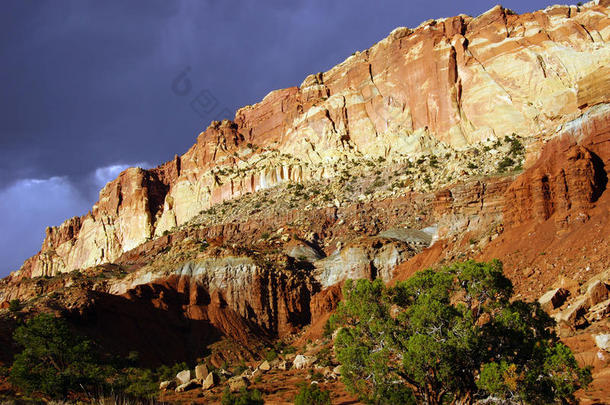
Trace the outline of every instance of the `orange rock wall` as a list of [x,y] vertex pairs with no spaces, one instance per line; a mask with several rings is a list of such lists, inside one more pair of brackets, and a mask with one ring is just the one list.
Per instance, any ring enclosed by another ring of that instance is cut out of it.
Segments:
[[[287,181],[302,181],[333,176],[343,161],[368,156],[401,159],[420,152],[433,152],[441,146],[458,150],[483,140],[515,133],[537,139],[539,144],[556,133],[556,129],[609,99],[610,34],[609,1],[601,0],[581,7],[556,6],[530,14],[516,15],[498,6],[476,18],[462,16],[425,22],[415,29],[399,28],[368,50],[356,53],[327,72],[308,76],[300,86],[271,92],[260,103],[238,110],[233,121],[215,122],[199,135],[194,147],[154,170],[128,169],[100,192],[100,199],[89,214],[49,229],[40,253],[26,261],[21,271],[22,276],[51,275],[113,261],[123,253],[186,222],[213,204]],[[568,183],[573,176],[570,170],[596,172],[585,151],[575,149],[568,158],[577,165],[563,174],[547,173],[553,177],[563,176]],[[552,205],[538,204],[522,215],[536,215],[566,204],[561,189],[550,190]],[[524,184],[516,193],[536,199],[545,186]],[[548,170],[541,168],[536,180],[539,184]],[[592,194],[597,186],[593,185],[585,192]],[[517,217],[509,215],[508,221],[518,221]]]

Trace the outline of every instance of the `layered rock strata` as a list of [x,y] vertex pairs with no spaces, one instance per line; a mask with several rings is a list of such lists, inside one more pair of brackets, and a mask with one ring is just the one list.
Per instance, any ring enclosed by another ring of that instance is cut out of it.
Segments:
[[[290,181],[295,182],[332,177],[351,159],[369,157],[400,161],[421,153],[456,151],[475,145],[482,141],[516,134],[533,140],[532,153],[556,132],[557,127],[577,118],[594,106],[610,101],[609,1],[600,0],[581,6],[557,6],[519,16],[499,6],[475,18],[462,16],[425,22],[415,29],[399,28],[368,50],[356,53],[329,71],[308,76],[300,86],[271,92],[260,103],[238,110],[233,121],[215,122],[198,137],[195,145],[186,153],[155,169],[128,169],[101,191],[99,200],[88,214],[48,229],[41,251],[25,263],[21,271],[22,276],[52,275],[113,261],[125,252],[186,223],[202,211],[219,202]],[[573,150],[571,159],[579,162],[577,170],[596,170],[586,164],[586,152]],[[560,191],[554,189],[552,198],[558,202]],[[550,211],[548,206],[535,206],[535,210]]]

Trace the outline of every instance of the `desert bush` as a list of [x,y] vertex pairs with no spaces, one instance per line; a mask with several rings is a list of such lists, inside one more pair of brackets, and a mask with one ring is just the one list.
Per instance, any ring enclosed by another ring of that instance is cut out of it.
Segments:
[[299,390],[294,400],[294,405],[328,405],[332,404],[329,392],[321,389],[317,384],[312,384],[302,383]]
[[525,147],[515,133],[514,135],[513,133],[512,137],[505,137],[505,142],[509,143],[509,155],[511,155],[517,157],[521,156],[525,154]]
[[498,169],[500,172],[504,172],[505,171],[510,167],[514,166],[515,165],[515,161],[509,157],[507,156],[506,155],[498,164]]
[[241,363],[233,368],[233,374],[236,375],[241,375],[244,371],[248,370],[248,368],[245,363],[246,362],[242,360]]
[[18,299],[14,299],[9,302],[9,311],[14,313],[19,312],[22,308],[22,304],[20,300]]
[[275,350],[271,349],[272,350],[267,351],[265,355],[265,360],[270,361],[272,361],[278,358],[278,354]]
[[226,387],[223,393],[221,400],[222,405],[264,405],[264,402],[262,398],[262,394],[257,390],[252,390],[242,389],[238,394],[231,393],[228,387]]
[[331,356],[331,348],[329,347],[324,347],[317,353],[318,361],[317,363],[322,367],[330,366],[332,365]]

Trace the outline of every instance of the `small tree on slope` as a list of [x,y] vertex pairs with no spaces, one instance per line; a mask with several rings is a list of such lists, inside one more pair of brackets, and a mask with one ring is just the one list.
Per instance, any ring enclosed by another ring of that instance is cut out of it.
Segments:
[[468,404],[491,395],[515,401],[537,404],[564,403],[573,401],[575,391],[591,382],[590,370],[578,366],[570,350],[560,342],[552,329],[553,321],[538,305],[517,300],[510,302],[513,291],[512,283],[503,275],[501,263],[496,260],[488,263],[469,261],[452,265],[437,271],[427,269],[392,287],[386,287],[381,280],[348,280],[344,287],[344,299],[330,321],[332,328],[341,327],[335,341],[335,351],[341,366],[342,379],[350,391],[359,395],[362,400],[376,404],[390,403],[397,390],[411,389],[414,402],[433,405],[445,403]]
[[38,391],[55,398],[65,398],[69,391],[77,387],[83,389],[92,390],[103,385],[108,372],[99,363],[94,351],[92,342],[74,334],[63,319],[47,314],[41,314],[29,320],[23,325],[17,328],[14,334],[14,341],[23,348],[22,352],[16,355],[11,370],[10,378],[11,382],[28,392]]

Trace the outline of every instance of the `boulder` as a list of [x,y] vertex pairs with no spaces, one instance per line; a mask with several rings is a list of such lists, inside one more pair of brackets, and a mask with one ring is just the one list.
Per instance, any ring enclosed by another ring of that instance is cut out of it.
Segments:
[[227,380],[227,384],[231,392],[237,392],[248,387],[248,380],[245,378],[241,376],[234,376],[236,377],[232,377]]
[[608,286],[600,280],[597,280],[588,286],[587,290],[586,295],[589,300],[590,306],[594,306],[609,298],[609,293]]
[[285,249],[285,253],[289,256],[298,260],[302,260],[307,261],[312,263],[324,257],[315,249],[311,246],[301,241],[294,241],[288,244]]
[[610,298],[590,308],[588,312],[585,316],[586,320],[590,322],[599,321],[601,320],[610,314]]
[[176,381],[174,380],[170,380],[166,381],[162,381],[159,386],[159,388],[162,392],[163,391],[174,389],[176,388]]
[[580,297],[574,301],[568,308],[561,312],[557,318],[558,321],[562,321],[568,323],[566,324],[574,325],[578,319],[585,315],[589,307],[589,301],[587,297]]
[[207,390],[215,386],[218,382],[218,378],[215,373],[208,373],[207,377],[205,378],[203,382],[202,387],[203,390]]
[[192,380],[192,375],[191,370],[183,370],[176,375],[176,380],[178,385],[182,385],[187,383]]
[[400,240],[411,244],[425,246],[429,246],[432,241],[432,234],[419,230],[407,228],[399,227],[401,228],[392,228],[381,232],[378,236],[382,237]]
[[180,385],[175,389],[175,392],[183,392],[191,390],[201,386],[201,384],[198,379],[194,379]]
[[250,369],[250,368],[246,370],[241,374],[241,377],[243,377],[249,380],[252,380],[257,377],[262,375],[264,372],[258,368],[254,369]]
[[202,380],[203,380],[208,376],[209,372],[209,371],[206,364],[200,364],[196,366],[195,371],[195,378]]
[[287,370],[291,367],[291,363],[286,361],[281,361],[277,366],[278,369],[282,371],[286,371]]
[[269,362],[265,360],[258,366],[258,369],[265,372],[265,371],[269,371],[271,368],[271,366]]
[[313,356],[297,355],[294,360],[293,363],[293,368],[296,369],[305,369],[310,367],[317,361],[317,357]]
[[580,285],[578,281],[566,276],[560,276],[559,280],[558,287],[568,290],[571,294],[576,295],[580,294],[579,293]]
[[336,375],[341,375],[341,365],[337,365],[337,366],[333,368],[333,373]]
[[605,351],[610,352],[610,334],[600,334],[595,336],[595,342],[598,348]]
[[563,288],[556,288],[558,289],[551,290],[547,292],[540,297],[538,301],[544,310],[548,312],[561,306],[565,301],[569,294],[569,291]]

